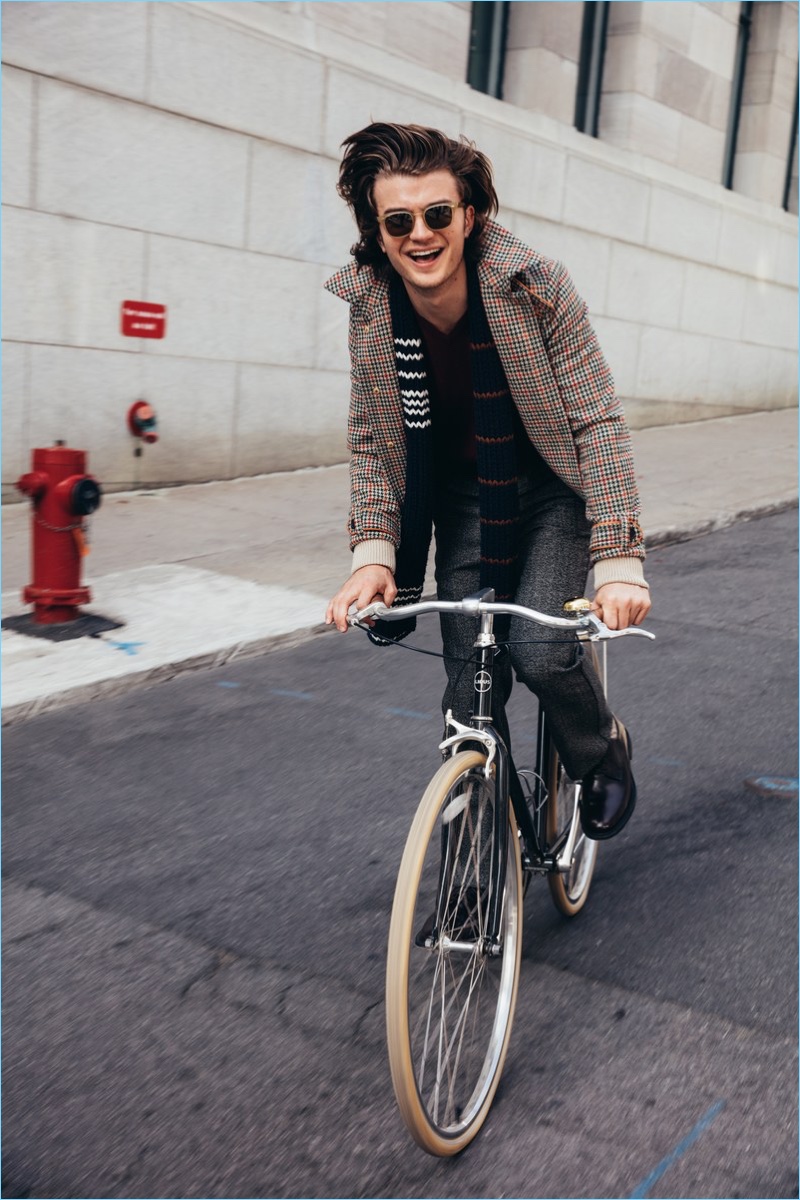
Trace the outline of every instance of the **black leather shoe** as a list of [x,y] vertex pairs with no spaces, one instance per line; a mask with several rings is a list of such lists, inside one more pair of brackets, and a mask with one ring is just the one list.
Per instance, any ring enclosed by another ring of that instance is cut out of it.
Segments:
[[579,804],[581,824],[586,837],[593,840],[605,840],[619,833],[627,823],[634,810],[637,793],[630,765],[632,746],[630,736],[621,724],[615,721],[615,729],[604,757],[583,779]]

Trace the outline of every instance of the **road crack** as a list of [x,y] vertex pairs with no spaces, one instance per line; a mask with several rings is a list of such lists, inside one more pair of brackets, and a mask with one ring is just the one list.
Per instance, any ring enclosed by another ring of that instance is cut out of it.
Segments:
[[194,987],[201,983],[209,982],[214,979],[221,973],[234,964],[241,961],[240,957],[228,950],[217,949],[212,951],[212,957],[206,965],[192,975],[180,990],[179,995],[180,1002],[184,1001]]

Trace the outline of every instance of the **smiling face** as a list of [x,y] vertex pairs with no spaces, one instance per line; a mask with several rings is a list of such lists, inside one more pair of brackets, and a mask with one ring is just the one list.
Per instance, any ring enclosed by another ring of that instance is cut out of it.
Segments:
[[422,214],[425,209],[436,204],[461,204],[461,197],[457,179],[448,169],[439,169],[420,176],[395,174],[379,177],[374,184],[373,199],[377,215],[380,219],[395,211],[413,212],[414,224],[410,233],[402,237],[391,237],[381,225],[379,242],[390,263],[404,281],[413,304],[415,298],[428,303],[443,299],[449,293],[466,289],[466,269],[464,261],[464,244],[474,225],[474,209],[470,205],[454,208],[451,225],[442,230],[432,230],[427,227]]

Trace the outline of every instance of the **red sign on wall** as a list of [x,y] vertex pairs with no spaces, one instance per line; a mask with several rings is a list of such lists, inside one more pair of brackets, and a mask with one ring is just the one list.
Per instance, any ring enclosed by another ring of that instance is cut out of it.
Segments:
[[124,336],[161,339],[165,336],[166,322],[166,306],[147,302],[124,300],[121,307],[121,332]]

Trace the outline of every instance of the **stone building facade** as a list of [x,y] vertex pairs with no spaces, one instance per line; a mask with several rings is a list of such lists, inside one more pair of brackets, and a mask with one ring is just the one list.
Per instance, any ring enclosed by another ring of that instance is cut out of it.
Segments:
[[[92,2],[3,4],[4,495],[28,464],[30,448],[62,438],[89,451],[92,468],[108,489],[231,477],[342,461],[348,390],[345,308],[321,284],[347,258],[355,229],[334,190],[341,140],[371,119],[421,122],[472,138],[492,157],[502,206],[500,220],[539,250],[566,262],[586,299],[632,424],[669,423],[797,403],[797,3],[470,3]],[[123,337],[119,325],[123,299],[166,304],[164,340]],[[151,402],[159,420],[159,441],[135,458],[124,416],[137,398]],[[486,62],[489,84],[475,83]]]

